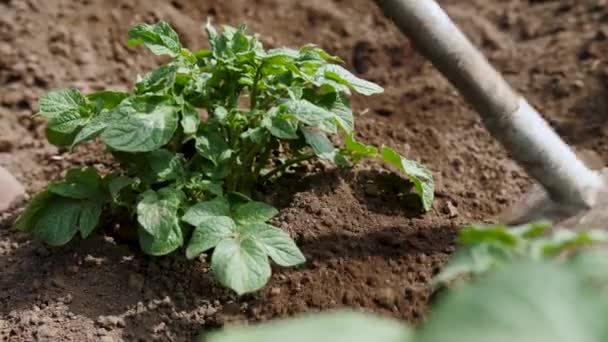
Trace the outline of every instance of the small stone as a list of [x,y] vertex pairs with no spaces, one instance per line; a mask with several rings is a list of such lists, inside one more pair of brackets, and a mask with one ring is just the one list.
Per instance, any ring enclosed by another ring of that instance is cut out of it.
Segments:
[[280,295],[281,291],[281,289],[277,287],[273,287],[272,289],[271,287],[270,293],[272,296],[276,296]]
[[103,264],[104,260],[104,258],[98,257],[94,257],[91,255],[87,255],[84,259],[84,261],[85,265],[92,266],[99,266]]
[[106,335],[105,336],[101,336],[99,340],[101,342],[115,342],[117,341],[114,337]]
[[125,325],[124,319],[118,316],[99,316],[97,323],[101,326],[110,330],[115,327],[124,327]]
[[397,295],[395,291],[391,288],[386,287],[388,288],[382,288],[377,291],[375,295],[375,299],[379,304],[387,309],[392,309],[395,305],[397,299]]
[[137,273],[133,273],[129,275],[128,282],[128,286],[134,290],[139,291],[143,289],[145,281],[145,278],[141,275]]
[[0,212],[2,212],[12,208],[26,199],[26,195],[25,190],[23,186],[9,171],[4,168],[0,166],[0,189],[3,189],[0,192]]
[[365,194],[372,197],[376,197],[378,196],[380,192],[378,187],[376,184],[372,183],[367,183],[364,188]]
[[459,212],[455,205],[450,201],[447,201],[444,208],[443,207],[443,212],[450,218],[454,218],[458,216],[459,214]]
[[51,339],[57,336],[58,331],[54,328],[46,324],[41,326],[37,329],[37,332],[38,338]]

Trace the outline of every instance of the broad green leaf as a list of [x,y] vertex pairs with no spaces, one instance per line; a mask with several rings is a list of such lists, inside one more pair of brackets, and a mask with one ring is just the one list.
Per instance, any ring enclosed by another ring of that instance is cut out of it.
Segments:
[[342,130],[349,134],[353,133],[354,127],[354,119],[352,111],[351,111],[349,102],[347,97],[343,94],[335,92],[334,92],[323,95],[320,100],[320,105],[321,105],[328,110],[333,114],[334,118]]
[[252,201],[241,205],[237,207],[234,213],[234,218],[239,224],[256,223],[262,223],[267,221],[278,214],[278,210],[271,206],[265,203],[256,201]]
[[532,254],[544,257],[555,257],[565,252],[572,252],[582,248],[591,246],[592,245],[606,244],[608,241],[608,233],[602,230],[579,231],[575,231],[564,229],[557,229],[550,237],[542,238],[532,242]]
[[373,146],[364,144],[359,142],[355,140],[352,133],[347,135],[345,141],[344,146],[346,150],[351,157],[352,161],[356,163],[365,158],[373,158],[377,156],[378,152],[377,148]]
[[301,122],[307,125],[312,126],[316,126],[324,122],[324,121],[331,120],[333,117],[332,113],[323,108],[316,105],[306,100],[289,100],[282,105],[284,112],[292,115],[296,118]]
[[138,233],[140,246],[146,254],[154,256],[159,256],[168,254],[174,251],[183,245],[183,233],[177,221],[172,226],[166,237],[162,238],[155,237],[147,232],[146,230],[141,227],[138,228]]
[[210,161],[217,166],[230,155],[226,155],[227,151],[229,151],[229,147],[223,136],[219,133],[215,132],[210,132],[206,134],[201,135],[196,138],[196,149],[200,155]]
[[137,220],[141,227],[151,235],[161,241],[167,239],[176,226],[179,228],[177,213],[181,200],[181,195],[178,190],[168,188],[164,188],[156,192],[153,190],[149,190],[143,193],[136,207],[137,213]]
[[222,240],[236,237],[236,226],[234,222],[230,217],[224,216],[213,216],[205,219],[198,225],[196,226],[194,230],[186,251],[186,255],[188,259],[192,259],[206,251],[217,246]]
[[341,84],[346,85],[362,95],[369,95],[381,93],[385,90],[377,84],[359,78],[340,65],[330,64],[322,67],[317,70],[317,77],[324,77],[328,79],[333,80]]
[[233,290],[240,295],[258,290],[264,286],[270,278],[271,270],[266,253],[256,241],[250,238],[241,238],[239,239],[225,239],[218,243],[214,250],[211,261],[211,269],[220,283],[225,286]]
[[106,129],[101,134],[102,140],[110,147],[118,151],[131,152],[147,152],[155,150],[163,146],[169,142],[177,128],[178,120],[177,108],[165,103],[162,102],[158,103],[152,103],[146,108],[141,108],[144,112],[138,112],[123,117],[110,123]]
[[61,196],[76,199],[99,199],[102,195],[100,187],[101,179],[94,168],[88,167],[89,168],[77,169],[73,169],[67,172],[64,182],[54,183],[49,185],[48,190],[53,193]]
[[300,49],[300,53],[303,54],[311,52],[315,54],[320,58],[326,61],[338,63],[344,63],[344,62],[340,57],[331,55],[316,45],[312,44],[308,44],[306,45]]
[[240,224],[239,232],[244,235],[252,238],[257,241],[271,259],[279,265],[285,267],[298,265],[305,262],[305,258],[294,242],[288,234],[280,229],[265,223],[257,222],[250,223],[246,221]]
[[508,227],[500,225],[486,226],[470,225],[462,229],[459,235],[459,242],[464,245],[474,245],[482,243],[497,243],[512,247],[516,246],[518,242],[518,238],[511,232],[510,232]]
[[157,182],[161,182],[175,180],[181,177],[184,173],[184,162],[182,154],[175,154],[165,149],[159,149],[146,154],[146,158]]
[[281,113],[266,119],[263,124],[273,136],[282,139],[298,139],[297,130],[298,126],[294,116],[287,114]]
[[112,198],[115,200],[119,197],[120,193],[123,189],[132,185],[135,183],[135,179],[125,176],[116,176],[111,178],[108,182],[108,190]]
[[81,208],[78,225],[78,229],[82,237],[82,238],[86,238],[92,233],[94,229],[98,226],[102,210],[102,202],[98,200],[90,200],[82,201]]
[[605,321],[607,310],[605,299],[599,296],[567,267],[534,262],[516,262],[505,267],[478,280],[472,285],[452,289],[433,311],[421,329],[417,332],[415,340],[419,342],[452,341],[481,342],[509,342],[513,341],[526,342],[585,342],[606,341],[608,337]]
[[45,130],[46,137],[47,141],[53,145],[61,147],[69,146],[73,144],[75,138],[79,130],[77,127],[74,131],[67,133],[60,132],[52,130],[50,126],[47,126]]
[[152,52],[157,55],[168,55],[172,57],[175,57],[179,55],[181,51],[181,45],[177,34],[165,21],[160,21],[154,25],[144,24],[139,24],[132,27],[128,34],[128,46],[131,47],[138,45],[143,44]]
[[68,89],[58,90],[50,92],[39,99],[39,109],[41,114],[45,117],[51,119],[53,118],[67,115],[72,117],[74,116],[81,117],[82,110],[86,110],[86,98],[77,90],[72,88]]
[[219,331],[202,335],[202,339],[196,341],[201,342],[281,342],[287,339],[291,342],[309,342],[313,341],[326,342],[412,342],[411,333],[407,327],[397,320],[377,317],[368,314],[346,311],[339,311],[302,315],[294,318],[272,321],[259,324],[227,327]]
[[307,143],[311,146],[314,152],[318,157],[329,160],[334,160],[336,148],[334,146],[331,142],[323,132],[317,130],[304,127],[301,127],[301,130]]
[[58,133],[62,133],[68,135],[75,134],[75,132],[89,121],[88,117],[84,116],[79,112],[74,111],[72,112],[66,112],[60,115],[55,116],[49,119],[47,125],[48,130]]
[[26,208],[20,215],[15,222],[15,226],[18,230],[22,231],[27,232],[31,231],[34,227],[40,216],[43,212],[46,207],[57,197],[47,190],[44,190],[34,196],[29,202]]
[[230,211],[229,204],[225,198],[221,196],[218,196],[213,199],[209,201],[201,202],[189,208],[185,214],[182,218],[183,221],[195,227],[200,225],[204,222],[210,218],[220,216],[230,216]]
[[123,100],[129,96],[127,93],[118,91],[111,91],[107,90],[105,91],[101,91],[92,93],[87,95],[87,98],[93,103],[95,103],[98,108],[103,109],[109,110],[113,109],[119,105]]
[[423,165],[417,162],[403,158],[391,148],[384,145],[381,150],[381,157],[383,161],[395,167],[406,175],[408,178],[414,185],[416,192],[421,199],[424,210],[427,211],[431,209],[434,198],[434,184],[432,172]]
[[50,245],[55,246],[64,245],[72,239],[78,230],[78,221],[81,209],[80,201],[74,199],[58,197],[54,197],[41,211],[40,215],[37,219],[33,229],[33,233],[35,237]]
[[77,145],[85,141],[91,140],[97,137],[108,125],[111,121],[112,117],[111,113],[106,111],[99,114],[99,115],[92,118],[88,121],[86,123],[78,132],[74,138],[71,143],[72,148]]
[[200,123],[200,119],[198,113],[195,108],[188,104],[184,104],[181,111],[181,124],[183,131],[185,135],[194,135],[197,131]]
[[168,65],[164,65],[153,71],[144,75],[142,79],[135,84],[136,93],[141,94],[151,92],[162,92],[171,88],[172,88],[175,82],[177,70],[178,69],[176,65]]

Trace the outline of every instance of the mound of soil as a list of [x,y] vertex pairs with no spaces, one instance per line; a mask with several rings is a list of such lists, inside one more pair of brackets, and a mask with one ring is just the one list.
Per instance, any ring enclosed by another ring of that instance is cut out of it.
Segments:
[[[228,323],[260,321],[304,312],[350,307],[417,322],[425,317],[430,294],[426,286],[454,250],[454,241],[459,225],[488,220],[516,199],[529,183],[526,176],[485,132],[479,120],[449,84],[410,47],[409,43],[369,0],[235,0],[231,1],[151,0],[1,0],[0,9],[0,164],[12,172],[32,194],[73,165],[112,166],[96,143],[69,154],[44,142],[44,122],[31,116],[36,110],[37,97],[53,88],[75,86],[84,91],[129,87],[136,76],[160,62],[139,48],[128,50],[125,45],[127,29],[136,22],[166,20],[176,28],[184,44],[193,49],[205,46],[200,27],[209,15],[218,23],[247,23],[252,31],[261,33],[267,47],[298,46],[312,42],[345,59],[351,70],[386,87],[386,93],[370,98],[355,97],[353,104],[358,116],[358,136],[363,142],[390,145],[410,158],[422,161],[432,169],[438,182],[434,210],[422,216],[407,204],[412,200],[398,196],[400,178],[374,164],[363,164],[351,171],[340,171],[316,163],[298,175],[287,177],[263,192],[282,211],[274,222],[293,235],[309,261],[299,269],[274,269],[272,280],[263,291],[239,298],[216,284],[204,258],[187,263],[181,255],[158,258],[146,257],[130,246],[101,235],[60,248],[48,248],[12,230],[12,218],[18,211],[3,214],[0,226],[0,340],[18,341],[47,340],[55,341],[188,340],[202,330],[216,328]],[[605,161],[608,156],[608,90],[608,2],[601,0],[524,1],[516,0],[446,0],[440,2],[517,89],[526,95],[568,142],[576,146],[594,149]]]

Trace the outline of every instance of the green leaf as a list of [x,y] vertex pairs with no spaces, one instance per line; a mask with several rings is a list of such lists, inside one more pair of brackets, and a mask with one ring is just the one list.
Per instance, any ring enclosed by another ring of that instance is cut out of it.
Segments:
[[215,132],[210,132],[206,134],[201,135],[196,138],[196,149],[201,156],[212,162],[216,166],[226,159],[231,155],[226,153],[229,152],[229,147],[223,136],[219,133]]
[[35,195],[29,202],[26,208],[20,215],[15,222],[15,226],[18,230],[26,232],[30,232],[34,227],[40,216],[44,210],[55,197],[52,193],[46,190]]
[[257,241],[271,259],[279,265],[285,267],[298,265],[305,262],[305,258],[294,242],[288,234],[280,229],[268,224],[257,221],[243,221],[239,223],[240,225],[239,230],[243,235],[251,237]]
[[381,93],[385,90],[377,84],[359,78],[340,65],[330,64],[321,67],[317,71],[317,78],[324,77],[350,87],[357,92],[363,95],[371,95]]
[[200,123],[200,119],[198,113],[195,108],[188,104],[184,104],[181,111],[181,124],[185,135],[194,135],[197,131]]
[[154,25],[144,24],[139,24],[132,27],[128,34],[128,46],[131,47],[138,45],[143,44],[152,52],[157,55],[168,55],[172,57],[175,57],[179,55],[181,51],[181,45],[177,34],[165,21],[160,21]]
[[35,237],[50,245],[55,246],[64,245],[72,239],[78,230],[78,221],[80,214],[81,206],[79,200],[59,197],[54,197],[52,201],[49,201],[45,207],[41,211],[40,215],[36,221],[33,229],[33,233]]
[[58,132],[51,129],[48,125],[45,130],[46,138],[49,143],[56,146],[63,147],[72,145],[74,140],[78,133],[78,129],[76,129],[72,132],[66,133]]
[[111,196],[115,201],[119,197],[120,193],[123,189],[128,187],[134,184],[135,180],[132,178],[124,176],[116,176],[109,179],[108,184],[108,189]]
[[80,113],[84,110],[86,110],[86,98],[77,90],[72,88],[70,89],[58,90],[50,92],[39,99],[39,109],[41,114],[45,117],[50,119],[62,116],[81,117]]
[[155,150],[163,146],[169,142],[177,128],[178,121],[177,108],[163,102],[151,102],[144,108],[133,108],[136,112],[111,122],[101,135],[103,141],[110,147],[118,151],[131,152],[147,152]]
[[205,334],[202,339],[196,341],[201,342],[273,342],[284,341],[288,338],[290,342],[330,341],[335,342],[405,342],[412,341],[409,329],[400,322],[392,319],[381,318],[362,313],[343,311],[302,315],[298,317],[244,326],[232,326],[210,334]]
[[89,200],[81,202],[81,208],[78,225],[78,229],[83,239],[88,237],[98,225],[102,211],[102,202],[97,200]]
[[90,167],[82,169],[73,169],[67,172],[64,182],[54,183],[49,185],[48,190],[52,193],[65,197],[76,199],[99,199],[102,195],[100,187],[101,183],[101,179],[94,168]]
[[323,108],[316,105],[306,100],[289,100],[283,104],[282,107],[285,112],[292,115],[296,118],[301,122],[307,125],[312,126],[316,126],[324,122],[324,121],[331,120],[333,117],[332,113]]
[[265,203],[256,201],[252,201],[237,207],[234,214],[234,218],[239,224],[256,223],[262,223],[267,221],[278,214],[278,210],[271,206]]
[[112,121],[112,116],[110,112],[105,111],[94,117],[89,120],[76,135],[72,140],[70,144],[72,148],[77,145],[85,141],[91,140],[97,137],[108,125]]
[[151,235],[161,241],[169,238],[176,226],[179,227],[177,211],[181,203],[181,199],[183,195],[180,191],[169,188],[164,188],[156,192],[153,190],[148,190],[142,194],[136,208],[137,212],[137,220],[141,227]]
[[294,116],[283,113],[267,118],[267,119],[263,124],[273,136],[282,139],[298,139],[297,130],[298,126]]
[[324,95],[321,99],[320,104],[329,110],[334,116],[334,118],[342,130],[348,134],[353,133],[354,127],[354,117],[352,112],[350,106],[348,99],[344,94],[333,92]]
[[234,222],[230,217],[224,216],[212,216],[203,220],[194,230],[188,246],[186,250],[186,256],[188,259],[192,259],[204,252],[215,247],[223,240],[235,237],[236,233],[236,226]]
[[318,157],[329,160],[334,160],[336,149],[334,146],[324,133],[318,130],[313,129],[305,127],[301,127],[301,130],[307,143],[311,146],[314,152]]
[[98,108],[109,110],[113,109],[118,106],[121,102],[129,96],[127,93],[118,91],[98,91],[100,92],[95,92],[87,95],[88,100],[96,104]]
[[356,163],[365,158],[373,158],[377,156],[378,152],[377,148],[373,146],[364,144],[359,142],[355,140],[352,133],[346,136],[344,147],[350,156],[352,161]]
[[183,176],[184,172],[184,162],[183,155],[179,154],[175,154],[165,149],[159,149],[146,154],[146,158],[154,175],[157,182],[163,182],[177,179]]
[[213,253],[211,263],[211,269],[220,283],[225,286],[232,289],[240,295],[258,290],[266,284],[270,277],[271,271],[267,255],[261,246],[254,240],[250,238],[241,238],[239,239],[225,239],[220,242],[216,246]]
[[383,161],[395,167],[406,175],[408,178],[414,185],[416,192],[421,199],[424,210],[427,211],[431,209],[434,198],[434,184],[432,172],[423,165],[417,162],[406,159],[402,157],[392,149],[384,145],[381,150],[381,157]]
[[416,334],[416,341],[422,342],[449,341],[486,342],[509,342],[513,341],[530,342],[581,342],[606,341],[608,337],[605,321],[607,310],[605,299],[595,293],[570,268],[534,262],[516,262],[484,277],[469,286],[459,287],[449,291],[424,325]]
[[459,242],[464,245],[470,246],[482,243],[496,243],[511,247],[517,246],[518,238],[511,232],[510,232],[508,227],[501,225],[484,226],[474,225],[470,225],[462,229],[459,235]]
[[139,242],[142,249],[146,254],[154,256],[159,256],[168,254],[174,251],[183,245],[184,242],[182,230],[177,222],[172,225],[166,237],[162,238],[155,237],[147,232],[146,230],[141,227],[138,228]]
[[201,202],[189,208],[185,214],[182,218],[183,221],[195,227],[200,225],[208,219],[213,217],[222,216],[230,216],[230,211],[229,204],[225,198],[221,196],[218,196],[213,199],[209,201]]
[[164,65],[153,71],[144,75],[142,79],[136,83],[135,87],[136,89],[136,93],[141,94],[151,92],[162,92],[172,88],[175,83],[177,70],[178,69],[176,65],[170,65]]
[[88,122],[89,118],[82,115],[82,113],[74,111],[75,112],[66,112],[62,114],[50,118],[47,124],[47,130],[68,135],[76,134],[77,130]]

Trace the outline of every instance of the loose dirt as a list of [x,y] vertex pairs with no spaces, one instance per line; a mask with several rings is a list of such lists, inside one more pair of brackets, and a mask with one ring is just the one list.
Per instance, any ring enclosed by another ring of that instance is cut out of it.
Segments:
[[[341,171],[315,163],[261,191],[282,211],[274,222],[295,237],[309,261],[297,269],[274,269],[272,280],[263,291],[240,298],[216,284],[204,259],[187,263],[181,255],[158,258],[143,257],[134,247],[101,235],[60,248],[48,248],[11,229],[15,212],[3,213],[0,228],[0,341],[52,341],[189,340],[200,331],[236,322],[252,322],[320,310],[349,307],[395,317],[414,323],[424,320],[430,295],[426,286],[454,250],[457,228],[465,223],[488,221],[504,207],[515,201],[530,181],[485,132],[479,120],[448,83],[411,48],[408,42],[370,1],[316,0],[303,1],[273,0],[196,1],[180,0],[0,0],[0,165],[11,171],[32,194],[73,165],[112,166],[95,143],[69,154],[45,143],[43,121],[30,117],[36,110],[37,97],[53,88],[75,86],[84,91],[106,88],[128,88],[137,75],[160,63],[143,50],[125,48],[126,30],[135,22],[166,20],[178,30],[185,45],[193,49],[204,46],[199,26],[211,15],[217,23],[247,23],[252,31],[261,33],[267,46],[299,46],[312,41],[346,60],[351,70],[386,87],[385,94],[369,98],[355,98],[353,104],[358,116],[359,138],[368,143],[390,145],[411,158],[422,161],[432,169],[438,182],[434,210],[421,216],[406,195],[400,197],[402,180],[376,164],[363,164],[351,171]],[[608,158],[608,61],[608,1],[602,0],[523,1],[519,0],[446,0],[440,2],[517,89],[525,94],[569,143],[597,151],[605,162]]]

